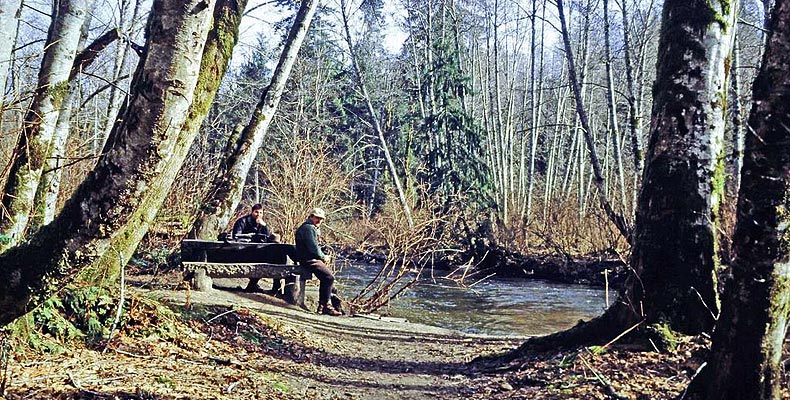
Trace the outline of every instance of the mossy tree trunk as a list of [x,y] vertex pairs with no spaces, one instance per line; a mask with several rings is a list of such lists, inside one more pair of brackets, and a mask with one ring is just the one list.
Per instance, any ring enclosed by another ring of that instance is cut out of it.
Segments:
[[13,51],[13,47],[17,31],[17,15],[21,6],[21,0],[0,0],[0,110],[4,101],[7,77],[11,62]]
[[744,165],[738,207],[738,215],[733,241],[732,281],[726,285],[722,313],[713,335],[711,355],[706,366],[691,385],[688,398],[734,400],[780,399],[783,368],[780,363],[790,315],[790,213],[790,81],[790,0],[777,0],[773,10],[767,45],[761,68],[753,87],[753,104],[749,120],[750,134],[746,136]]
[[206,40],[194,99],[189,109],[188,116],[178,136],[175,149],[162,173],[162,178],[152,184],[148,192],[140,201],[140,205],[131,217],[130,221],[112,242],[110,248],[93,267],[88,269],[91,278],[103,277],[107,279],[114,279],[120,271],[120,267],[127,262],[146,233],[168,193],[209,110],[225,73],[239,35],[239,24],[248,0],[218,0],[214,12],[213,24]]
[[639,200],[630,262],[633,271],[618,299],[602,316],[563,332],[529,340],[517,349],[503,356],[503,360],[510,360],[534,349],[606,341],[637,325],[655,325],[690,334],[711,330],[718,310],[716,287],[718,206],[724,191],[723,162],[723,135],[725,120],[727,61],[733,41],[736,4],[718,1],[686,0],[665,0],[659,46],[659,57],[652,115],[652,130]]
[[173,154],[178,150],[178,137],[187,116],[197,82],[201,59],[212,16],[213,2],[202,0],[154,0],[148,23],[146,51],[135,75],[122,123],[117,124],[107,148],[95,167],[76,190],[52,223],[44,226],[24,244],[10,249],[0,256],[0,325],[4,325],[40,304],[69,282],[84,268],[97,262],[132,222],[141,202],[158,183]]
[[318,0],[303,0],[285,42],[278,64],[275,69],[270,84],[264,91],[255,109],[249,122],[243,129],[238,137],[234,136],[226,149],[221,166],[204,197],[190,233],[190,237],[212,240],[226,227],[242,199],[245,182],[251,166],[260,148],[269,126],[278,106],[288,78],[302,43],[306,35],[318,4]]
[[652,116],[652,129],[638,206],[633,247],[630,263],[635,273],[628,281],[619,300],[630,306],[621,309],[635,320],[644,318],[649,323],[666,323],[674,330],[690,334],[711,330],[719,308],[716,290],[719,208],[724,192],[724,159],[723,148],[728,65],[734,37],[737,1],[668,0],[664,3]]
[[0,241],[0,253],[22,240],[32,212],[34,198],[45,163],[63,99],[67,93],[68,80],[75,57],[83,22],[87,15],[89,0],[62,0],[57,7],[53,5],[53,14],[46,41],[44,54],[39,72],[37,85],[32,102],[24,119],[22,130],[14,150],[14,160],[5,186],[3,190],[2,207],[0,214],[0,234],[5,235],[5,240]]

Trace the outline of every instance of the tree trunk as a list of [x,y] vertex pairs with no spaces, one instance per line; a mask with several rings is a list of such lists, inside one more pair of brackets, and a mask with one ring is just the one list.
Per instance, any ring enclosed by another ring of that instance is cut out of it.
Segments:
[[356,74],[357,84],[361,92],[371,119],[371,123],[378,137],[380,144],[391,173],[401,205],[403,211],[406,217],[409,227],[414,227],[414,222],[412,216],[410,207],[400,180],[397,169],[388,146],[376,112],[373,107],[361,69],[359,67],[350,32],[345,0],[341,0],[341,10],[343,18],[345,37],[350,52],[352,65]]
[[[572,50],[564,14],[564,9],[562,0],[557,0],[557,6],[561,24],[561,29],[568,65],[569,76],[576,103],[576,108],[592,166],[594,177],[594,183],[596,187],[601,205],[609,218],[613,222],[620,232],[626,239],[630,239],[630,229],[621,215],[614,212],[604,189],[604,182],[587,115],[583,105],[581,89],[576,74]],[[581,183],[579,187],[580,192],[584,191]],[[580,180],[584,174],[580,172]],[[580,210],[582,206],[580,201]]]
[[667,0],[664,5],[652,118],[653,127],[639,203],[631,265],[636,274],[628,282],[622,299],[636,310],[644,309],[649,322],[664,322],[677,331],[692,334],[709,331],[718,312],[715,270],[719,262],[717,255],[718,241],[719,207],[724,188],[723,147],[727,85],[727,65],[733,41],[737,4],[700,1]]
[[[69,77],[67,93],[61,105],[45,165],[34,199],[33,212],[31,216],[30,226],[32,233],[43,225],[53,220],[57,206],[64,161],[66,154],[66,144],[71,128],[71,120],[73,103],[79,91],[79,87],[76,75],[90,65],[95,60],[98,53],[118,38],[118,31],[114,29],[104,34],[98,38],[86,48],[85,47],[92,18],[90,14],[84,19],[81,36],[77,48],[85,48],[76,57]],[[93,0],[91,6],[91,10],[97,1]]]
[[7,78],[11,61],[15,39],[17,31],[17,20],[22,1],[20,0],[0,0],[0,110],[3,109]]
[[244,185],[251,166],[260,148],[272,119],[276,111],[288,78],[317,6],[318,0],[304,0],[299,9],[286,41],[277,66],[274,71],[270,85],[265,89],[249,123],[245,126],[238,140],[229,148],[229,152],[225,154],[222,166],[218,172],[202,203],[201,208],[190,233],[190,237],[205,239],[214,239],[228,224],[242,198]]
[[140,201],[141,206],[136,210],[118,238],[111,243],[110,251],[104,253],[97,265],[100,269],[90,271],[113,279],[132,255],[154,219],[175,180],[193,142],[197,136],[201,126],[210,109],[216,93],[224,76],[239,34],[239,25],[248,0],[218,0],[214,10],[213,23],[205,44],[195,94],[186,119],[177,138],[177,146],[162,173],[162,179],[152,184],[149,191]]
[[728,189],[726,194],[729,196],[736,196],[739,192],[743,162],[745,141],[745,133],[742,124],[742,107],[740,99],[740,52],[738,48],[737,35],[733,46],[731,68],[731,91],[732,97],[731,101],[732,133],[732,150],[729,162],[731,172],[731,176],[728,180]]
[[[161,172],[171,160],[170,155],[179,150],[177,140],[191,103],[198,76],[203,50],[214,4],[203,0],[155,0],[148,24],[147,50],[140,68],[136,72],[123,124],[118,124],[107,151],[72,196],[52,223],[43,227],[24,244],[10,249],[0,256],[0,326],[8,323],[39,305],[75,277],[80,270],[97,262],[109,249],[112,242],[117,241],[140,207],[140,202],[161,177]],[[125,253],[106,256],[129,257]]]
[[67,93],[68,80],[75,57],[83,21],[87,15],[88,0],[63,0],[59,5],[50,26],[34,98],[25,118],[21,134],[15,147],[15,158],[3,191],[2,210],[0,217],[0,234],[6,235],[6,240],[0,243],[0,253],[23,239],[32,210],[34,198],[44,166],[61,105]]
[[687,398],[713,400],[757,400],[782,398],[781,382],[784,369],[781,362],[783,346],[790,316],[790,249],[787,238],[790,221],[787,211],[790,206],[790,131],[790,71],[786,68],[790,62],[790,0],[777,0],[773,10],[768,40],[761,68],[753,86],[753,103],[749,119],[750,133],[746,138],[742,183],[738,206],[738,215],[733,241],[732,281],[728,283],[725,289],[722,313],[712,337],[711,355],[705,368],[690,385]]

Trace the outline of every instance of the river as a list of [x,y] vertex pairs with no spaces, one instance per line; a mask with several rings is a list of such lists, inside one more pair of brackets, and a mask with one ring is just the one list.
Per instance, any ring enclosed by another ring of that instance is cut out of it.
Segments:
[[[602,313],[606,306],[605,291],[601,288],[579,285],[572,285],[535,280],[488,278],[469,287],[461,287],[446,280],[433,280],[427,276],[387,307],[376,312],[414,322],[454,329],[469,333],[510,336],[543,335],[572,327],[581,319],[588,320]],[[352,298],[374,275],[381,265],[353,264],[342,269],[337,276],[337,285],[340,292],[345,298]],[[610,291],[610,299],[614,299],[616,293]]]

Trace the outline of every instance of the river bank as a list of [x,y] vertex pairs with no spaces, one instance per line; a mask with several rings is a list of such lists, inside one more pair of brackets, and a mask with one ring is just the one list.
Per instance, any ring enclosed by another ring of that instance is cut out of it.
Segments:
[[[596,352],[583,348],[536,354],[515,363],[482,369],[469,362],[479,356],[493,354],[517,347],[525,338],[472,335],[442,328],[409,323],[400,319],[365,317],[326,317],[299,309],[264,294],[225,290],[198,293],[182,289],[177,275],[132,277],[136,285],[127,296],[129,321],[102,352],[104,343],[92,348],[73,348],[61,355],[18,354],[9,365],[8,399],[38,398],[83,399],[599,399],[610,398],[610,388],[630,398],[669,399],[680,392],[699,364],[699,343],[685,338],[677,355],[667,355],[615,346]],[[242,286],[244,282],[218,282],[228,288]]]
[[[565,254],[524,254],[496,245],[490,244],[482,248],[471,248],[464,252],[434,262],[433,267],[440,270],[450,271],[460,265],[469,265],[471,269],[470,279],[477,277],[494,276],[506,278],[515,278],[536,279],[560,283],[589,285],[593,286],[618,288],[624,282],[626,275],[625,263],[613,254],[603,254],[580,256],[573,256]],[[342,257],[362,263],[381,264],[387,261],[386,249],[378,248],[363,250],[353,248],[339,248],[335,250]]]

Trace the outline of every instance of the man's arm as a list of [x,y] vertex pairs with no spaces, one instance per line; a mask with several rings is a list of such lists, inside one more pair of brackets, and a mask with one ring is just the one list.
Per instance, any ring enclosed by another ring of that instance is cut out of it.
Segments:
[[237,219],[233,226],[232,231],[231,237],[236,240],[237,235],[242,234],[244,229],[245,223],[244,221],[245,217],[244,217]]

